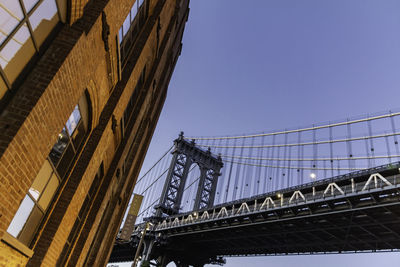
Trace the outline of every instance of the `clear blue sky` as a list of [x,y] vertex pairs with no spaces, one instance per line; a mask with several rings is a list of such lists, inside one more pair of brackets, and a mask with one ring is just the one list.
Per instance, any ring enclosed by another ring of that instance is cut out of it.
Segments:
[[[400,107],[400,0],[394,0],[239,0],[191,0],[189,18],[184,35],[183,48],[170,84],[168,96],[144,164],[144,170],[168,149],[181,130],[188,136],[204,136],[227,135],[258,132],[307,125]],[[250,266],[309,267],[400,266],[400,253],[381,253],[375,254],[240,258],[228,259],[228,267]]]

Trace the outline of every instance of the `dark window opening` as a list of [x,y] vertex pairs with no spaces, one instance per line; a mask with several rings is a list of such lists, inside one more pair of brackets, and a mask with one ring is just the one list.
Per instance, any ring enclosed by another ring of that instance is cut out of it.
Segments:
[[121,61],[122,67],[125,66],[126,60],[144,24],[147,19],[148,15],[148,5],[147,1],[141,0],[137,0],[134,4],[131,9],[130,13],[129,13],[119,31],[118,37],[119,41]]

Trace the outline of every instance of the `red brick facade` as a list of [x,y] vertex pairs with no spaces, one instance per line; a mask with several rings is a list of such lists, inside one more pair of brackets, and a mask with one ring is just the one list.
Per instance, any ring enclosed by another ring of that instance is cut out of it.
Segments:
[[[131,0],[72,0],[70,4],[69,23],[63,24],[47,49],[8,104],[2,110],[0,118],[0,266],[54,266],[58,265],[77,266],[105,266],[121,221],[166,96],[169,80],[180,52],[182,34],[188,13],[188,0],[144,0],[148,13],[132,46],[125,64],[121,69],[117,37],[120,28],[135,1]],[[91,116],[83,147],[77,152],[64,180],[60,185],[35,235],[33,242],[28,246],[22,244],[7,233],[7,229],[32,183],[57,140],[59,134],[81,97],[87,95]],[[101,165],[104,173],[90,198],[88,192]],[[133,116],[121,126],[126,108],[131,98]],[[137,86],[144,68],[143,86]],[[85,204],[86,211],[81,213]]]

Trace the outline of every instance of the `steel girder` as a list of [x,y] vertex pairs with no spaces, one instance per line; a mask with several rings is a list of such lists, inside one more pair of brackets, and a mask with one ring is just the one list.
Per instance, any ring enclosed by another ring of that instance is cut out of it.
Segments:
[[161,196],[159,204],[155,207],[157,210],[156,217],[160,217],[164,214],[171,215],[178,214],[180,209],[183,194],[188,174],[193,163],[199,165],[200,171],[199,184],[194,205],[194,209],[207,208],[211,208],[213,205],[218,178],[220,175],[220,170],[223,166],[222,159],[211,154],[210,150],[204,151],[197,147],[195,145],[194,141],[190,142],[184,139],[183,132],[181,132],[179,138],[174,141],[174,147],[173,156]]

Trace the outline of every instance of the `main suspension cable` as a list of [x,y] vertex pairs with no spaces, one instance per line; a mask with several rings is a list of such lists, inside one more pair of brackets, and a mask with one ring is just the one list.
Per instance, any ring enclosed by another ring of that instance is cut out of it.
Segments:
[[371,117],[368,117],[361,119],[348,120],[346,121],[331,124],[331,123],[325,125],[315,126],[297,129],[291,130],[286,130],[268,133],[256,134],[246,135],[234,136],[212,137],[185,137],[185,139],[206,140],[230,139],[236,139],[247,138],[267,136],[277,135],[284,134],[301,132],[314,130],[327,128],[332,127],[340,126],[375,120],[392,117],[400,115],[400,112],[392,113],[390,110],[388,114]]
[[[260,145],[250,146],[246,145],[238,146],[225,146],[205,145],[196,145],[202,147],[223,148],[262,148],[283,147],[287,147],[300,146],[313,145],[326,144],[342,142],[358,141],[363,140],[387,137],[400,135],[400,132],[395,132],[397,133],[383,134],[376,135],[370,136],[366,136],[350,138],[339,139],[320,141],[312,142],[296,143],[282,144],[264,145]],[[244,137],[242,138],[246,138],[248,137]]]

